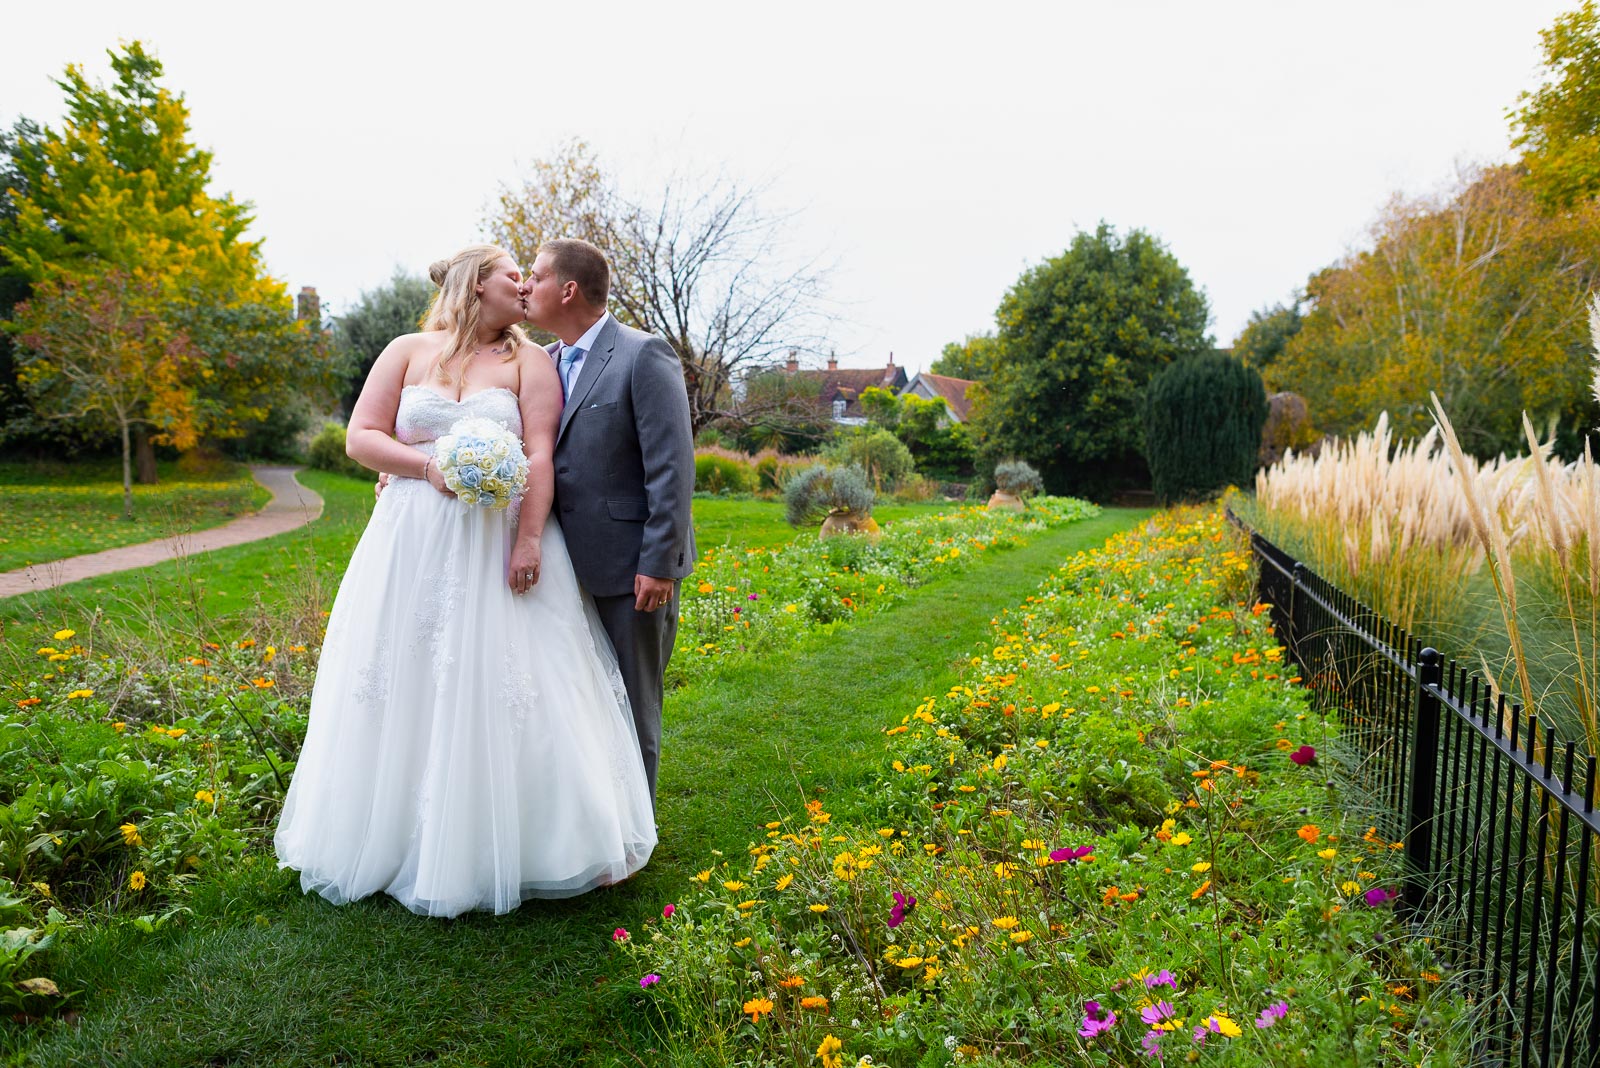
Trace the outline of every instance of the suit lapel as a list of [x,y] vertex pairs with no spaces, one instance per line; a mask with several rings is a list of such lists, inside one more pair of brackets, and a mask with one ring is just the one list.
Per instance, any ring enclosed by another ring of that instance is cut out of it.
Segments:
[[610,359],[616,343],[617,325],[614,316],[602,327],[592,350],[584,354],[579,376],[565,402],[558,430],[557,441],[562,437],[573,415],[581,406]]

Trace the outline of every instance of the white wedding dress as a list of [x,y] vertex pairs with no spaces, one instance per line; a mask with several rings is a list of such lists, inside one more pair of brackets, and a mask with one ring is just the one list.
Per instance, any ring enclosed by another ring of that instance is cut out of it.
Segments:
[[[450,917],[475,908],[505,913],[528,897],[564,897],[623,879],[645,865],[656,843],[652,804],[616,658],[571,570],[561,531],[552,516],[543,533],[541,578],[529,594],[517,595],[506,584],[515,513],[461,504],[417,479],[394,478],[382,494],[345,573],[328,623],[312,699],[308,731],[274,840],[280,866],[299,870],[302,887],[340,904],[383,890],[417,913]],[[395,437],[426,450],[459,419],[476,415],[502,422],[521,435],[516,395],[496,388],[454,402],[425,387],[409,386],[402,392]]]

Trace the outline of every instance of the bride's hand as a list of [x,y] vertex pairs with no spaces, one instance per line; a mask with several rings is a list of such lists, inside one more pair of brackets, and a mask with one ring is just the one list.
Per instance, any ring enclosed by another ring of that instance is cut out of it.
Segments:
[[541,546],[538,536],[525,539],[519,537],[514,544],[510,558],[508,583],[513,592],[520,594],[528,592],[535,586],[540,576],[541,558]]

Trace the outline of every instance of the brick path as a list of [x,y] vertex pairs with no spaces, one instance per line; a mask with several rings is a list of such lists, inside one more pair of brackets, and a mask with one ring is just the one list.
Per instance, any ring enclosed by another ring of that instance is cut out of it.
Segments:
[[257,481],[272,492],[272,498],[262,510],[214,528],[26,567],[0,574],[0,598],[42,590],[101,575],[153,565],[180,556],[191,556],[220,548],[246,543],[293,530],[319,517],[324,503],[319,495],[300,484],[294,477],[299,467],[252,465],[250,471]]

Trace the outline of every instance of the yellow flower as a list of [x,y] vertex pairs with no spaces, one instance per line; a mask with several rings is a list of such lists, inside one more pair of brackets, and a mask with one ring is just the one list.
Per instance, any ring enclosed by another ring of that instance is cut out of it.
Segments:
[[831,1034],[827,1034],[820,1043],[816,1052],[823,1068],[841,1068],[842,1061],[839,1054],[842,1049],[842,1042]]
[[1014,916],[1002,916],[991,921],[994,926],[1002,930],[1008,931],[1018,926],[1019,922]]
[[735,948],[743,948],[749,946],[752,940],[750,937],[745,937],[733,943]]
[[1337,854],[1337,850],[1331,847],[1319,851],[1317,855],[1322,859],[1327,860],[1333,860]]
[[1347,896],[1353,896],[1361,893],[1362,888],[1358,882],[1351,880],[1343,882],[1340,886],[1340,890]]
[[709,870],[704,870],[697,873],[694,878],[701,883],[705,883],[709,882],[712,872]]
[[1191,871],[1198,873],[1203,873],[1210,870],[1212,866],[1210,862],[1201,861],[1191,866]]
[[713,584],[708,582],[701,582],[697,588],[699,593],[706,594],[713,592],[715,588]]
[[753,899],[741,902],[737,906],[738,909],[742,911],[748,911],[759,903],[758,899]]
[[793,614],[797,612],[797,606],[794,604],[788,604],[784,606],[783,612]]
[[94,691],[90,689],[78,689],[70,692],[66,695],[68,699],[80,699],[93,697]]
[[778,879],[774,887],[778,891],[786,890],[792,883],[795,876],[791,873],[786,873]]
[[129,846],[139,846],[144,844],[138,828],[136,824],[130,822],[120,825],[119,829],[121,833],[125,844]]
[[130,875],[129,884],[131,890],[138,891],[144,889],[146,885],[146,878],[143,871],[135,871]]
[[811,912],[819,914],[828,911],[829,907],[827,904],[819,903],[813,903],[808,906]]
[[1218,1014],[1213,1017],[1216,1021],[1221,1034],[1226,1037],[1233,1038],[1242,1036],[1242,1031],[1236,1023],[1226,1016]]
[[745,886],[744,882],[734,880],[726,881],[722,884],[725,889],[731,892],[736,892],[743,889]]
[[263,661],[270,661],[275,658],[277,651],[275,647],[271,645],[265,647],[263,655]]
[[1032,938],[1032,932],[1025,930],[1018,930],[1010,933],[1009,937],[1012,942],[1020,944],[1024,943]]
[[751,1016],[752,1023],[758,1022],[762,1015],[770,1014],[773,1009],[773,1002],[761,996],[747,1001],[743,1005],[743,1012]]
[[52,647],[41,647],[36,651],[37,655],[49,657],[58,653],[58,650]]
[[63,629],[55,632],[52,636],[54,640],[61,641],[65,641],[75,636],[75,630],[69,629]]
[[1177,846],[1182,846],[1192,843],[1192,837],[1186,832],[1180,832],[1171,837],[1171,844]]
[[893,962],[903,968],[909,970],[922,966],[924,962],[924,958],[917,956],[912,956],[899,959]]
[[202,789],[195,792],[195,800],[204,804],[209,805],[215,804],[215,796],[212,791]]
[[166,733],[169,737],[176,738],[180,738],[186,733],[186,729],[182,728],[171,728],[166,731]]

